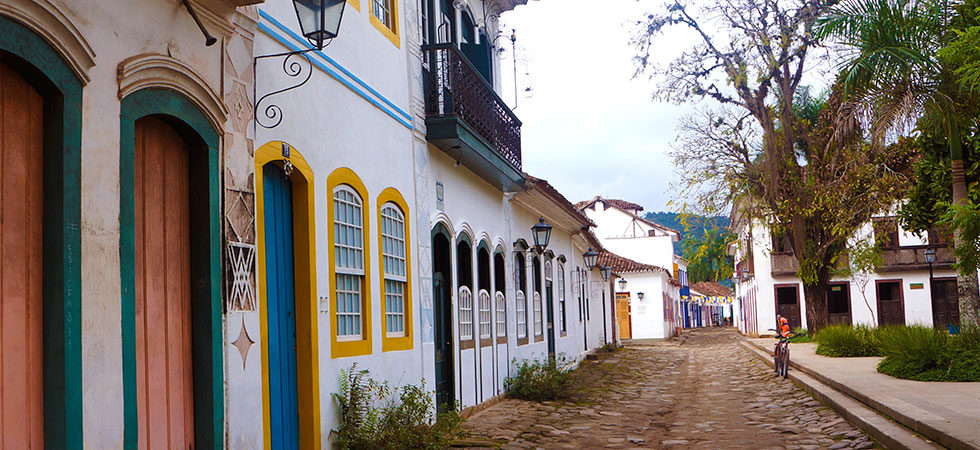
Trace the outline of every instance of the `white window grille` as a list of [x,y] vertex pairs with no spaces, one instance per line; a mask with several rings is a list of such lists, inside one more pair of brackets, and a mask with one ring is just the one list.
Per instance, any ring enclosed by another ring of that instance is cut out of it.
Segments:
[[561,332],[567,332],[566,316],[565,289],[565,281],[564,268],[563,264],[559,264],[557,273],[558,293],[559,305],[558,303],[559,315],[559,326]]
[[534,331],[536,336],[543,334],[542,317],[542,299],[540,293],[534,292],[532,297],[533,301],[534,327]]
[[473,339],[473,300],[471,290],[466,286],[461,286],[459,290],[459,327],[460,339],[464,341]]
[[521,291],[517,291],[516,298],[517,326],[518,338],[527,338],[527,303],[525,294]]
[[506,302],[504,292],[497,291],[495,297],[496,328],[497,327],[496,333],[498,337],[503,337],[507,336],[506,313]]
[[394,0],[373,0],[373,11],[374,15],[384,26],[390,30],[394,31],[393,23],[392,8]]
[[492,329],[491,322],[492,317],[491,308],[491,299],[489,293],[485,290],[480,289],[478,297],[479,299],[479,335],[481,339],[490,339]]
[[381,210],[381,240],[382,260],[385,289],[385,329],[387,337],[405,337],[405,301],[407,277],[406,234],[405,219],[400,209],[394,203],[386,203]]
[[337,338],[342,341],[362,339],[362,312],[364,271],[363,256],[364,243],[362,202],[359,195],[349,186],[341,185],[334,190],[334,248],[336,280],[336,292]]

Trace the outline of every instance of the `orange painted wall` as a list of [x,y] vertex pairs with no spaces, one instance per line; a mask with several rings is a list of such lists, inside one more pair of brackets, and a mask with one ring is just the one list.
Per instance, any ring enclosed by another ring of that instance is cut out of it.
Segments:
[[194,441],[191,328],[189,184],[189,147],[175,129],[158,118],[146,117],[136,121],[135,169],[134,188],[135,203],[136,345],[139,428],[139,449],[188,448]]
[[42,334],[42,145],[43,106],[41,97],[21,76],[0,62],[0,449],[39,448],[43,447]]

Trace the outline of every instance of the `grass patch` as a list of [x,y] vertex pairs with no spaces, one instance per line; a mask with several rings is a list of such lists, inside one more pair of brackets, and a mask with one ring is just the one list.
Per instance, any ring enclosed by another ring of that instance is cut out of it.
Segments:
[[812,341],[812,338],[809,334],[807,330],[801,327],[797,327],[792,330],[794,336],[788,341],[791,343],[807,343]]
[[821,355],[835,357],[849,357],[880,356],[875,329],[862,325],[857,326],[843,325],[831,325],[819,331],[814,339],[817,343],[816,353]]
[[368,370],[357,370],[356,363],[349,371],[342,371],[340,382],[340,392],[332,394],[340,410],[341,421],[336,443],[337,447],[344,449],[433,449],[449,447],[453,441],[463,435],[460,427],[463,420],[455,409],[436,415],[431,393],[425,390],[424,379],[420,386],[410,385],[392,389],[387,383],[380,383],[370,378]]
[[879,346],[885,357],[878,365],[878,371],[895,377],[923,381],[980,381],[980,329],[965,329],[958,335],[950,335],[945,332],[922,326],[909,327],[891,327],[881,334]]
[[556,400],[570,395],[571,369],[571,363],[563,354],[554,360],[536,360],[532,361],[524,360],[519,364],[516,376],[505,378],[504,387],[508,396],[521,399],[536,401],[543,401]]

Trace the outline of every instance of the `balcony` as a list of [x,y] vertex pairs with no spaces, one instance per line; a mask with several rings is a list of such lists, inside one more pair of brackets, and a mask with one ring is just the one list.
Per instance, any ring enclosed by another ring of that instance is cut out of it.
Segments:
[[[771,272],[773,276],[796,276],[799,269],[799,263],[793,252],[774,252],[770,254],[771,268]],[[837,259],[837,268],[845,268],[849,266],[849,258],[846,252]]]
[[491,184],[505,191],[514,191],[525,182],[521,167],[521,122],[461,52],[451,43],[423,46],[427,140]]
[[[929,265],[925,260],[925,251],[931,246],[921,245],[917,246],[885,247],[881,249],[882,254],[883,264],[878,270],[882,272],[889,272],[913,270],[929,270]],[[933,264],[933,269],[937,270],[950,269],[952,264],[956,262],[955,255],[950,247],[944,245],[942,246],[932,246],[935,251],[935,260]]]
[[774,252],[770,254],[771,268],[771,272],[773,276],[795,276],[799,268],[799,264],[793,252]]

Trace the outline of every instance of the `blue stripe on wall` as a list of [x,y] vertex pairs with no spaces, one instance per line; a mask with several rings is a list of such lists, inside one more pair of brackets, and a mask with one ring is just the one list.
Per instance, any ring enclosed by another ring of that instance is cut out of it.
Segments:
[[[313,65],[343,84],[357,94],[377,107],[397,121],[408,128],[413,129],[410,115],[395,105],[389,100],[355,76],[346,69],[320,51],[309,52],[318,56],[329,62],[339,70],[368,91],[366,92],[332,69],[326,66],[323,62],[316,58],[310,58]],[[270,16],[260,10],[261,15],[294,39],[304,42],[301,47],[283,36],[264,23],[259,23],[258,28],[276,41],[293,51],[306,50],[312,48],[309,44],[306,44],[304,40]],[[369,92],[380,99],[380,102],[367,93]]]

